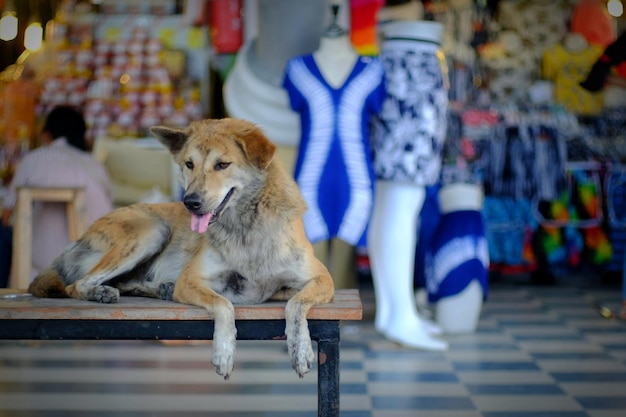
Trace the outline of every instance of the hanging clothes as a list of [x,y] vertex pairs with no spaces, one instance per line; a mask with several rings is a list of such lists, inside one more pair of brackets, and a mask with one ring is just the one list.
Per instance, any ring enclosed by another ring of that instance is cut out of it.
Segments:
[[564,139],[560,137],[559,132],[554,126],[523,120],[513,123],[502,121],[494,130],[490,141],[489,154],[489,165],[484,181],[486,195],[509,196],[520,199],[530,199],[534,197],[548,200],[557,198],[558,192],[562,186],[564,181],[566,151]]
[[375,57],[359,57],[350,74],[342,86],[334,88],[324,78],[312,54],[292,58],[287,64],[283,85],[288,93],[292,109],[299,113],[301,120],[301,135],[294,175],[309,208],[304,216],[305,231],[310,241],[315,243],[337,237],[355,246],[365,246],[368,225],[372,210],[374,179],[369,141],[369,129],[370,119],[381,110],[385,94],[384,72],[381,62]]
[[555,102],[564,106],[567,110],[576,114],[589,115],[601,114],[603,102],[602,92],[589,92],[578,84],[583,81],[595,62],[601,55],[603,51],[598,45],[590,45],[580,51],[571,51],[561,44],[557,44],[545,50],[543,55],[542,68],[542,76],[547,79],[552,80],[554,84],[554,98]]

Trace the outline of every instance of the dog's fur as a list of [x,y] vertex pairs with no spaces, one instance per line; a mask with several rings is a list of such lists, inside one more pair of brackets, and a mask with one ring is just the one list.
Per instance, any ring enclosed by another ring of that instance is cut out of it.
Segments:
[[156,204],[137,204],[117,209],[93,223],[80,239],[70,244],[48,269],[41,272],[29,286],[29,292],[38,297],[68,297],[107,303],[117,302],[120,294],[160,298],[203,307],[215,318],[212,361],[218,374],[228,378],[233,368],[236,334],[233,304],[260,303],[270,299],[286,300],[286,337],[292,365],[300,377],[310,370],[314,358],[306,317],[311,306],[331,302],[334,294],[333,281],[327,269],[314,255],[312,247],[305,235],[302,217],[306,207],[296,183],[275,157],[276,146],[254,124],[238,119],[212,119],[192,123],[186,128],[152,127],[151,133],[170,150],[181,171],[181,179],[185,189],[183,202]]

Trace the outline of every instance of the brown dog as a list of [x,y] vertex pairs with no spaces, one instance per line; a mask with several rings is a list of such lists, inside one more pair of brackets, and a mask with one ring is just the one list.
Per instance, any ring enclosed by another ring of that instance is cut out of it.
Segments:
[[179,167],[185,192],[183,202],[156,204],[137,204],[117,209],[93,223],[79,240],[70,244],[58,258],[31,283],[28,291],[39,297],[68,297],[107,303],[115,303],[121,294],[155,297],[203,307],[214,317],[215,325],[212,361],[218,374],[228,378],[233,368],[236,334],[233,303],[261,303],[271,298],[286,300],[286,337],[292,366],[300,377],[310,370],[314,357],[306,317],[311,306],[332,301],[334,293],[333,281],[327,269],[314,255],[312,247],[305,235],[302,218],[306,206],[296,183],[274,156],[276,148],[255,125],[237,118],[192,122],[188,128],[153,127],[150,132],[170,150]]

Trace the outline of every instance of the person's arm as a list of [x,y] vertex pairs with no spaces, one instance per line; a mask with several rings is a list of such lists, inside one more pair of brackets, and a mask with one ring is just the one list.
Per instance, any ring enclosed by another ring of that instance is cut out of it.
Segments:
[[2,224],[6,226],[10,225],[10,219],[15,207],[17,200],[17,189],[21,186],[26,186],[32,184],[31,177],[36,167],[41,166],[42,162],[40,158],[34,158],[34,159],[27,154],[19,161],[12,179],[4,194],[1,218]]
[[10,218],[12,214],[12,210],[7,208],[4,208],[2,211],[2,215],[1,222],[2,220],[2,225],[6,227],[10,226]]

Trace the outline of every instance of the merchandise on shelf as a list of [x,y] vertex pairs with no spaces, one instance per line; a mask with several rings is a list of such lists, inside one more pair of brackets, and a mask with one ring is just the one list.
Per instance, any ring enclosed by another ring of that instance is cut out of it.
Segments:
[[[54,23],[46,53],[48,59],[37,111],[41,116],[58,104],[69,104],[83,109],[88,126],[88,136],[92,141],[102,137],[149,137],[148,128],[159,124],[185,125],[191,120],[201,119],[206,114],[201,99],[197,62],[193,62],[195,75],[190,75],[187,49],[204,48],[203,31],[188,27],[173,34],[184,22],[181,15],[164,16],[161,12],[145,15],[139,4],[109,1],[102,4],[100,14],[87,13],[75,15],[61,14]],[[164,1],[158,3],[164,10],[173,7],[173,2]]]

